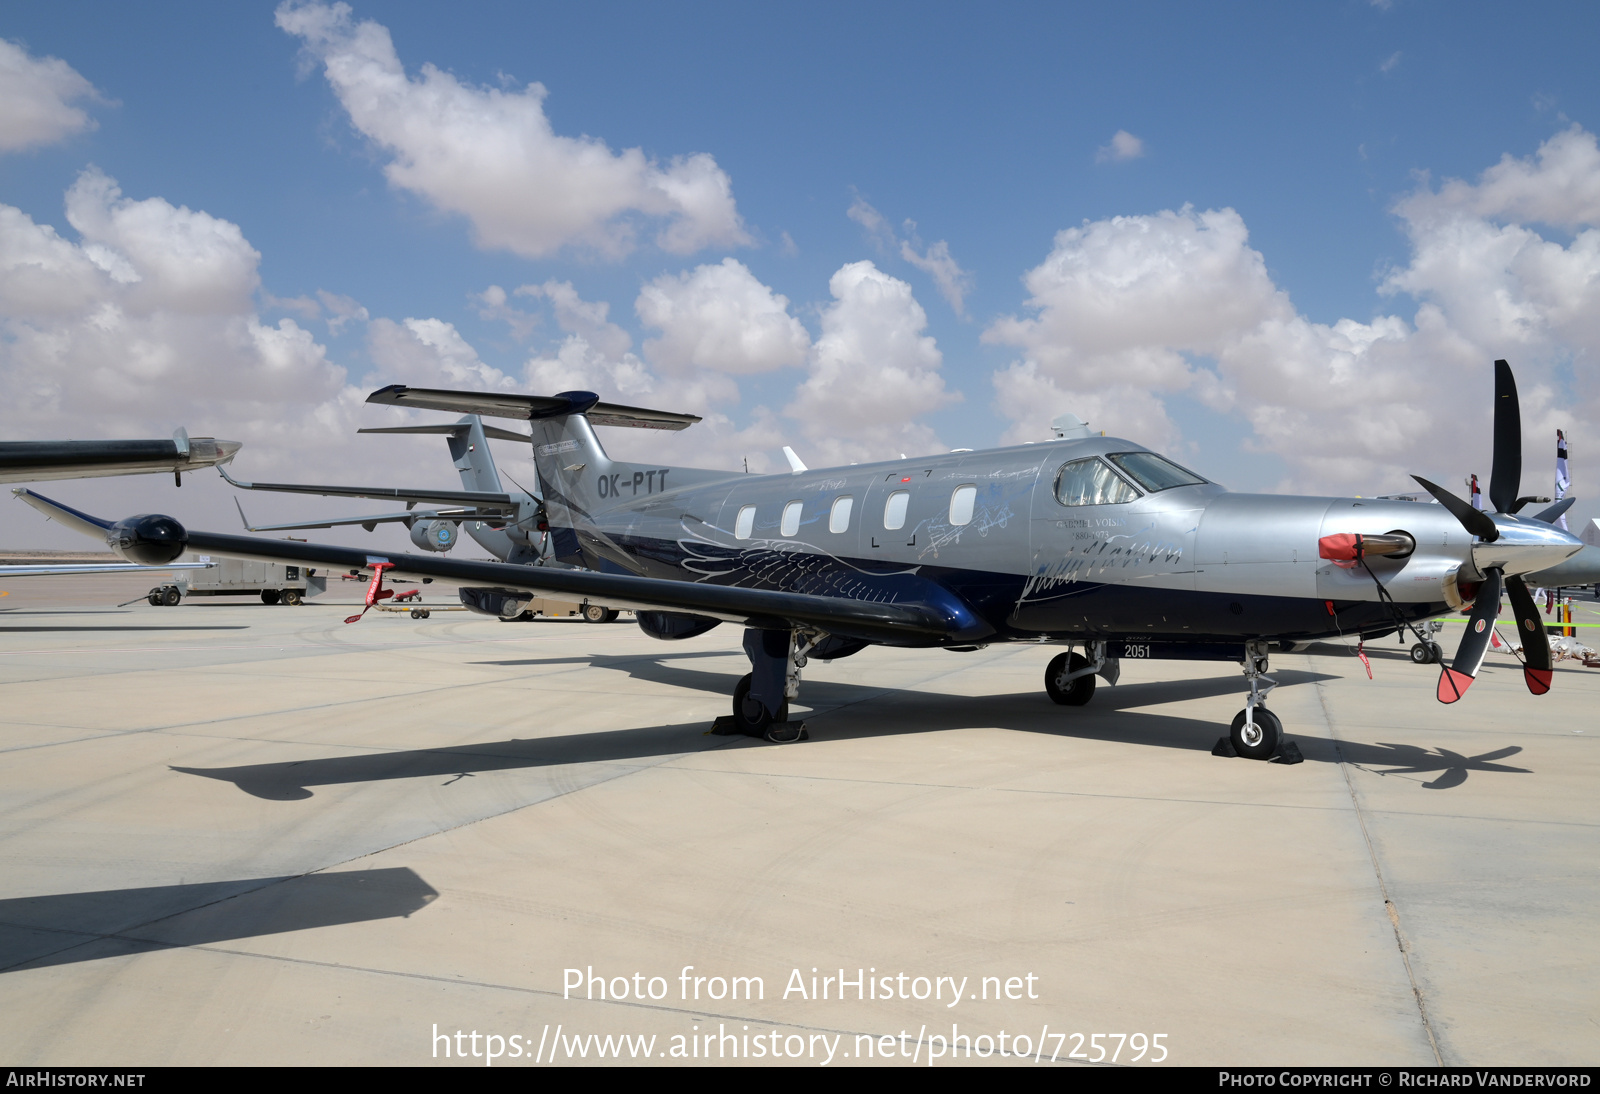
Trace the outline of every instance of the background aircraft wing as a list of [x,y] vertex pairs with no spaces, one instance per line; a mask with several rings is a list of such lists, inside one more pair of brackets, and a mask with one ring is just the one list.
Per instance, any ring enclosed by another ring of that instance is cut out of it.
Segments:
[[44,441],[0,442],[0,482],[19,482],[169,472],[190,472],[229,461],[241,447],[241,442],[204,437],[190,438],[181,427],[170,440]]
[[[994,632],[955,595],[939,590],[923,601],[872,601],[567,569],[394,554],[379,555],[360,549],[185,530],[187,550],[263,561],[311,564],[340,569],[362,569],[376,562],[393,563],[393,574],[517,589],[570,600],[593,599],[613,608],[681,612],[770,629],[807,626],[841,636],[894,645],[926,646],[950,639],[975,642]],[[110,534],[139,549],[139,522],[132,518],[115,525],[21,488],[13,492],[29,505],[66,526],[103,540]],[[146,517],[165,533],[158,546],[173,547],[171,517]]]
[[303,522],[262,525],[251,524],[235,499],[246,531],[252,532],[315,529],[360,525],[371,531],[379,523],[404,522],[424,523],[436,520],[443,520],[460,522],[479,521],[498,526],[505,522],[505,514],[498,510],[486,510],[458,508],[450,509],[414,510]]
[[0,566],[0,580],[13,577],[32,576],[53,576],[79,574],[99,574],[161,572],[210,568],[213,563],[171,563],[164,565],[142,565],[124,562],[112,563],[84,564],[32,564]]
[[518,498],[508,493],[394,488],[374,488],[331,485],[256,483],[235,479],[219,466],[218,471],[230,484],[243,489],[390,500],[437,505],[460,505],[511,513],[515,511]]

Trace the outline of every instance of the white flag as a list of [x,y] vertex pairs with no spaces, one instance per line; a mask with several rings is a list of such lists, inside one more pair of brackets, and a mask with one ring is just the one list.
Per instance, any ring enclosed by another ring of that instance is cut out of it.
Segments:
[[[1558,429],[1557,434],[1557,450],[1555,488],[1554,498],[1557,502],[1562,499],[1570,486],[1567,447],[1563,431]],[[1565,514],[1557,520],[1556,524],[1565,531],[1569,530]]]

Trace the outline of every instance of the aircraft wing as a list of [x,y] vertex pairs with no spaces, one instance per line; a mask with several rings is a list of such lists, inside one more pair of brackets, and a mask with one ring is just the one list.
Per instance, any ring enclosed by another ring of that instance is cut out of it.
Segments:
[[211,568],[212,563],[171,563],[164,565],[143,565],[120,562],[99,564],[62,564],[16,565],[0,566],[0,580],[12,577],[35,576],[53,576],[79,574],[104,574],[162,572]]
[[[756,627],[782,629],[801,624],[838,635],[893,645],[926,646],[950,639],[975,642],[994,632],[961,602],[881,602],[567,569],[394,554],[379,555],[360,549],[185,530],[185,549],[210,554],[264,561],[310,564],[339,569],[363,569],[377,562],[393,563],[393,574],[518,589],[570,600],[593,599],[613,608],[689,613]],[[21,488],[13,492],[29,505],[65,526],[102,540],[113,531],[113,524]],[[131,519],[116,526],[119,536],[138,541],[137,523]],[[170,518],[149,518],[170,529]]]
[[242,443],[206,437],[189,438],[183,429],[178,429],[170,440],[51,441],[0,442],[0,482],[21,482],[150,473],[195,471],[208,466],[221,465],[234,457]]
[[483,511],[472,509],[409,510],[391,513],[366,515],[307,522],[255,525],[250,523],[235,499],[245,530],[253,532],[316,529],[360,525],[371,532],[376,524],[396,522],[423,522],[442,520],[461,522],[478,521],[498,526],[505,522],[505,514],[498,511]]
[[426,504],[472,506],[483,509],[492,509],[507,513],[515,513],[518,498],[506,493],[392,488],[372,488],[330,485],[254,483],[233,478],[220,466],[218,471],[230,484],[243,489],[376,499],[384,499]]

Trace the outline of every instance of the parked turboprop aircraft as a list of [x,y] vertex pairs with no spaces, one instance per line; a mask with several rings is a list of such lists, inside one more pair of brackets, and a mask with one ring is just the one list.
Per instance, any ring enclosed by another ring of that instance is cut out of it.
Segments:
[[242,443],[205,437],[191,439],[182,427],[168,440],[54,441],[24,441],[0,442],[0,482],[28,482],[60,479],[171,472],[181,487],[181,473],[225,463],[234,457]]
[[[425,551],[444,553],[454,548],[463,523],[469,535],[498,559],[517,564],[536,564],[548,558],[548,529],[539,527],[543,522],[539,498],[525,491],[505,492],[486,440],[492,438],[528,443],[529,435],[484,425],[477,416],[465,416],[455,423],[360,429],[360,433],[445,435],[453,462],[460,475],[464,491],[295,484],[255,483],[235,479],[219,466],[219,473],[231,484],[242,489],[407,501],[407,511],[268,525],[252,525],[239,509],[247,531],[299,530],[359,524],[370,532],[380,523],[405,523],[413,543]],[[421,510],[411,508],[421,502],[451,507]]]
[[[1096,675],[1115,683],[1121,657],[1240,661],[1251,691],[1230,732],[1240,755],[1269,759],[1280,741],[1281,723],[1265,706],[1269,654],[1283,643],[1389,632],[1475,601],[1465,636],[1437,686],[1441,702],[1460,699],[1484,659],[1502,587],[1509,591],[1519,627],[1539,634],[1543,625],[1519,574],[1556,565],[1582,544],[1542,519],[1516,516],[1521,448],[1515,383],[1504,361],[1496,363],[1492,515],[1419,478],[1441,506],[1344,498],[1233,494],[1136,443],[1082,433],[1042,444],[766,476],[612,461],[590,427],[603,411],[593,393],[527,396],[387,387],[367,401],[528,420],[557,557],[590,570],[516,566],[407,555],[380,557],[345,548],[188,531],[167,515],[141,515],[109,523],[23,490],[18,494],[51,517],[104,540],[129,561],[161,564],[186,550],[373,569],[375,599],[385,571],[597,599],[638,611],[641,628],[662,639],[691,637],[726,621],[741,624],[752,669],[733,693],[733,722],[744,732],[793,741],[800,729],[785,719],[808,658],[836,659],[873,644],[970,650],[998,641],[1065,645],[1046,670],[1045,689],[1058,704],[1081,705],[1092,697]],[[1536,695],[1548,690],[1552,676],[1546,643],[1526,642],[1525,682]]]

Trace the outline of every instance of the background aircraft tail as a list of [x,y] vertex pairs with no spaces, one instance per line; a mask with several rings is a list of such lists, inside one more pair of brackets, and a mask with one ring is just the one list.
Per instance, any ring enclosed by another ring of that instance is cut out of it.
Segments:
[[595,424],[678,431],[701,420],[698,416],[604,403],[594,393],[576,391],[547,396],[424,389],[393,385],[370,394],[368,402],[511,418],[529,422],[534,459],[556,558],[565,562],[621,572],[639,572],[637,562],[610,542],[593,519],[595,513],[689,485],[725,477],[727,472],[615,461],[610,458],[592,428]]
[[[487,440],[491,437],[519,442],[527,442],[527,435],[484,424],[478,416],[469,414],[452,424],[441,423],[427,425],[361,429],[362,433],[440,434],[445,436],[453,463],[458,472],[464,489],[469,491],[499,493],[505,492]],[[537,529],[536,500],[527,513],[518,512],[516,521],[498,529],[480,521],[464,521],[466,533],[496,557],[511,563],[528,564],[550,556],[549,537]],[[536,481],[525,485],[537,497],[540,487]]]

